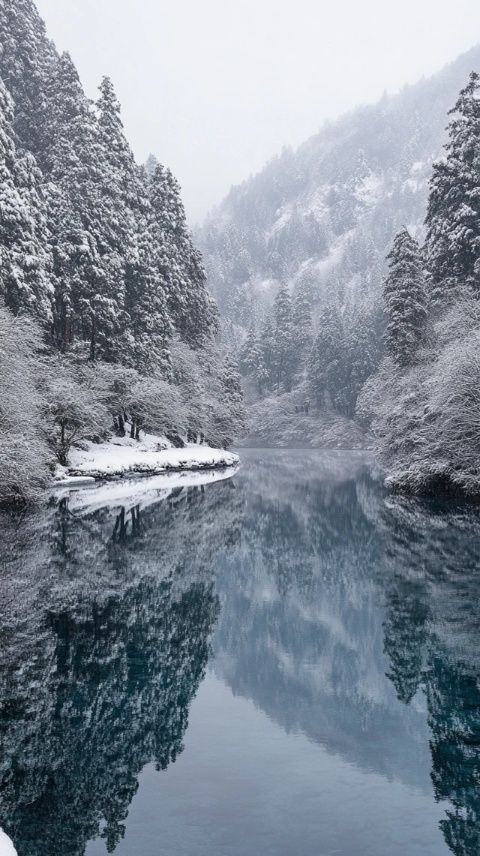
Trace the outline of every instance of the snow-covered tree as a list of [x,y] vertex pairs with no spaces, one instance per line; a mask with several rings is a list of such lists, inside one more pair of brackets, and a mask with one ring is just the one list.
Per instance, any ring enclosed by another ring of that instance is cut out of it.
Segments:
[[[142,428],[210,438],[225,444],[241,429],[240,387],[234,367],[227,365],[213,338],[218,329],[218,310],[209,293],[201,257],[191,240],[178,184],[168,169],[151,158],[146,168],[137,166],[123,129],[120,108],[111,80],[104,77],[96,105],[87,98],[69,54],[58,55],[31,0],[5,0],[0,9],[0,91],[0,298],[16,316],[30,315],[41,321],[44,338],[34,383],[43,399],[42,420],[58,457],[66,461],[70,444],[84,437],[95,437],[114,427],[121,434],[127,420],[134,437]],[[180,381],[171,354],[172,342],[188,368]],[[43,457],[38,454],[38,470],[43,473]]]
[[42,177],[32,154],[26,153],[19,157],[14,143],[13,122],[13,104],[4,84],[0,81],[0,295],[14,314],[29,312],[47,325],[52,319],[51,258],[47,241],[48,237],[46,206],[42,194],[41,183]]
[[254,376],[259,366],[261,359],[261,348],[256,333],[255,329],[252,325],[240,350],[239,366],[243,375],[248,376]]
[[329,406],[334,405],[335,398],[342,384],[343,378],[343,328],[340,316],[336,307],[328,307],[321,313],[318,324],[318,331],[311,352],[308,369],[308,380],[311,393],[319,406]]
[[58,61],[51,84],[50,148],[48,161],[49,176],[57,187],[57,193],[52,196],[51,225],[53,233],[60,238],[54,245],[55,279],[57,298],[57,327],[59,342],[65,349],[76,337],[90,342],[90,359],[101,357],[112,358],[116,354],[117,336],[124,303],[123,272],[123,258],[112,244],[111,223],[105,216],[103,188],[108,169],[101,144],[99,129],[92,106],[85,96],[75,68],[68,54],[63,54]]
[[301,358],[311,347],[312,339],[312,291],[310,281],[303,279],[295,291],[292,304],[294,332],[297,352]]
[[74,443],[86,438],[102,436],[111,426],[110,415],[99,393],[96,372],[92,367],[74,360],[54,355],[54,357],[44,361],[40,388],[43,404],[43,415],[46,423],[52,425],[51,444],[55,450],[59,462],[63,465],[68,465],[68,453]]
[[46,35],[44,23],[40,17],[33,0],[2,0],[0,7],[0,74],[15,104],[14,129],[19,145],[33,154],[42,170],[44,166],[43,157],[47,153],[48,141],[48,99],[47,82],[57,58],[55,48]]
[[274,381],[278,389],[284,388],[287,392],[291,389],[293,378],[297,365],[298,344],[295,337],[295,324],[293,314],[293,308],[291,296],[286,285],[282,285],[275,298],[273,309],[274,339],[272,359],[273,367]]
[[387,323],[384,336],[385,350],[399,367],[405,367],[415,362],[419,348],[425,343],[427,324],[427,306],[425,280],[422,265],[422,259],[419,246],[405,227],[397,234],[391,251],[388,256],[389,270],[384,286],[384,307]]
[[164,281],[170,316],[175,328],[185,341],[194,346],[200,346],[218,330],[218,311],[206,288],[206,276],[200,254],[194,247],[187,227],[185,214],[178,183],[168,168],[158,164],[149,179],[149,195],[152,212],[151,224],[156,266]]
[[445,149],[446,157],[434,164],[426,219],[427,233],[425,245],[425,255],[431,279],[432,300],[442,304],[447,298],[453,286],[466,285],[478,292],[480,288],[480,78],[477,72],[472,72],[468,83],[460,93],[454,108],[450,111],[452,118],[448,127],[448,139]]

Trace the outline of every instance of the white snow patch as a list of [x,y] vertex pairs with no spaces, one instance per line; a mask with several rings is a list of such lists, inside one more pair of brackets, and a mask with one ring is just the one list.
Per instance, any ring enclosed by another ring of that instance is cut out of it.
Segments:
[[375,173],[371,172],[362,179],[355,191],[355,196],[357,200],[368,206],[374,205],[378,200],[380,198],[383,187],[383,181],[381,177]]
[[110,478],[130,474],[158,474],[173,470],[200,470],[236,466],[239,462],[238,456],[234,453],[197,444],[188,444],[182,449],[173,448],[166,438],[153,435],[147,435],[139,441],[128,438],[114,438],[107,442],[101,443],[85,442],[82,449],[74,448],[70,451],[69,460],[68,475],[76,477]]
[[344,234],[330,249],[329,254],[325,257],[318,260],[315,264],[315,268],[318,273],[323,274],[330,272],[332,268],[339,264],[343,257],[348,239],[351,235],[351,230]]
[[1,828],[0,830],[0,856],[18,856],[17,852],[11,840]]

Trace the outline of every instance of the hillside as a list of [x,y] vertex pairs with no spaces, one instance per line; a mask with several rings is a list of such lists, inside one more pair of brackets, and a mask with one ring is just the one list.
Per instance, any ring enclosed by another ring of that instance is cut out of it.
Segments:
[[449,113],[472,69],[480,66],[479,45],[433,76],[390,96],[385,95],[377,104],[361,107],[327,126],[295,151],[286,150],[267,164],[263,171],[233,189],[196,235],[205,259],[209,284],[221,311],[224,339],[238,351],[249,411],[249,434],[246,445],[357,447],[371,442],[347,422],[354,416],[360,391],[381,362],[384,323],[381,293],[386,271],[386,258],[396,234],[404,226],[422,243],[432,163],[441,155]]
[[376,104],[359,108],[323,128],[296,151],[286,150],[269,162],[261,172],[232,189],[219,207],[212,212],[196,235],[205,260],[210,288],[225,319],[225,333],[240,340],[253,321],[259,323],[280,285],[286,281],[293,292],[306,282],[311,286],[313,306],[337,302],[342,307],[377,301],[384,268],[384,258],[398,229],[404,224],[419,232],[425,216],[428,186],[432,163],[441,153],[448,113],[472,69],[480,66],[480,44],[428,80],[423,80],[393,96],[385,96]]
[[88,99],[70,55],[57,53],[32,0],[4,0],[0,12],[0,504],[37,498],[48,482],[56,461],[67,466],[71,446],[88,440],[98,442],[114,434],[124,438],[128,422],[132,441],[139,441],[141,432],[159,435],[178,446],[197,441],[225,447],[242,426],[241,393],[234,364],[217,345],[218,310],[207,289],[203,262],[188,230],[180,188],[170,170],[152,157],[146,166],[137,165],[123,129],[120,105],[109,77],[100,81],[98,101]]

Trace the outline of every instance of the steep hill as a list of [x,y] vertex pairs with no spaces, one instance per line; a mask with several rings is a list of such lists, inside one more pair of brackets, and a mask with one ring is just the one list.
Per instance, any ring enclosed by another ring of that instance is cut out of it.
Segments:
[[[136,163],[122,125],[120,105],[109,77],[102,79],[95,104],[86,96],[71,56],[57,53],[32,0],[1,0],[0,17],[0,504],[38,498],[54,465],[52,449],[65,465],[71,444],[86,439],[95,441],[114,431],[124,437],[126,417],[130,419],[132,439],[139,439],[139,430],[176,435],[175,443],[182,445],[182,436],[225,446],[241,428],[241,393],[234,364],[217,345],[218,311],[208,291],[202,260],[188,229],[179,186],[169,169],[152,158],[146,168]],[[231,408],[230,383],[234,386],[239,424]]]
[[324,127],[295,151],[287,149],[269,162],[261,172],[232,189],[220,206],[211,213],[197,236],[204,255],[210,287],[226,320],[225,333],[240,340],[253,321],[258,324],[281,284],[286,282],[294,292],[306,282],[311,287],[313,307],[336,303],[342,309],[376,301],[384,269],[384,258],[398,229],[404,224],[419,233],[425,216],[428,183],[432,163],[441,153],[448,113],[471,70],[480,67],[480,45],[476,46],[429,79],[424,79],[393,96],[384,96],[377,104],[361,107]]
[[286,150],[267,164],[263,171],[231,190],[221,205],[211,213],[197,237],[205,258],[210,287],[222,312],[224,338],[238,350],[249,407],[249,445],[358,447],[366,442],[348,422],[355,412],[358,396],[367,379],[377,370],[382,354],[383,311],[380,298],[388,253],[397,232],[405,226],[421,243],[432,164],[441,155],[449,113],[472,70],[480,66],[480,46],[476,46],[432,78],[404,88],[399,94],[384,97],[376,104],[359,108],[335,122],[328,124],[296,151]]

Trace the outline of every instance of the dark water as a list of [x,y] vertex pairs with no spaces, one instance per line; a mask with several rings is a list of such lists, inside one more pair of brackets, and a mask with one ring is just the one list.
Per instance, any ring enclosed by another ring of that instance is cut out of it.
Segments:
[[361,454],[244,452],[242,469],[232,480],[158,493],[146,482],[144,496],[101,496],[80,494],[36,516],[1,517],[0,696],[0,825],[14,841],[19,856],[95,856],[109,852],[125,856],[430,856],[480,854],[480,514],[477,508],[406,501],[385,496]]

